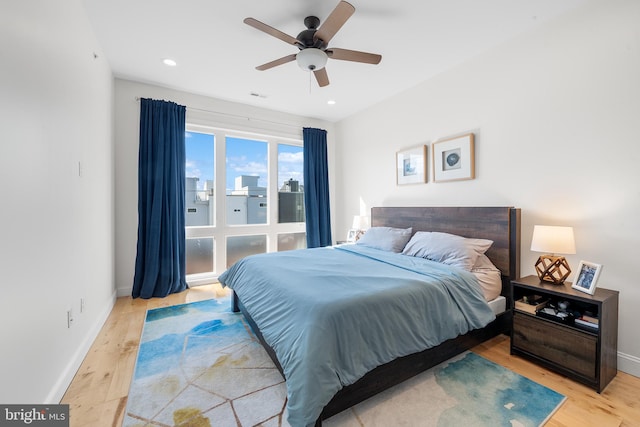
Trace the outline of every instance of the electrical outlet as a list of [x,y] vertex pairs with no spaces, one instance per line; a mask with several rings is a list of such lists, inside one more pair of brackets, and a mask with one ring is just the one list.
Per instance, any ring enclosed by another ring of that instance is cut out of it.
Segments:
[[68,310],[67,313],[67,323],[69,329],[72,325],[74,320],[72,312],[72,310]]

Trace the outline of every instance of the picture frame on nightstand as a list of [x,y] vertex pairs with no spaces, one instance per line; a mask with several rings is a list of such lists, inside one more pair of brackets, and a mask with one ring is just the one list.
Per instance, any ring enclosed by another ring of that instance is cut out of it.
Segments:
[[354,229],[349,229],[348,231],[346,243],[355,243],[359,236],[358,235],[358,231],[360,230]]
[[572,284],[572,288],[585,293],[592,295],[595,293],[598,278],[602,269],[602,265],[582,260],[581,260],[578,266],[576,279]]

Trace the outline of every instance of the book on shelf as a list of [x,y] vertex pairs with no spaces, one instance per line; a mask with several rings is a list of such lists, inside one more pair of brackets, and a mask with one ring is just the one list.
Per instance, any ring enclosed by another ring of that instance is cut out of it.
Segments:
[[592,329],[597,329],[599,328],[599,324],[584,319],[584,316],[581,317],[574,320],[575,324],[586,327]]
[[598,317],[593,316],[585,314],[584,313],[581,317],[584,321],[591,322],[589,323],[599,324],[599,320]]
[[547,299],[541,296],[537,295],[532,295],[528,296],[525,296],[520,299],[515,301],[515,309],[526,312],[535,315],[537,311],[546,306],[547,302]]

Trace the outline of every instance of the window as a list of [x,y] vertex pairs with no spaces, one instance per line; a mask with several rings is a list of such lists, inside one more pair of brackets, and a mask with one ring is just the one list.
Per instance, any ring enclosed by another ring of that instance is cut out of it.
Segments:
[[302,249],[306,248],[306,233],[284,233],[278,234],[277,251],[285,251],[289,250]]
[[266,224],[268,203],[267,193],[268,179],[268,142],[232,137],[226,137],[226,223],[230,225],[257,224]]
[[215,212],[214,181],[215,155],[214,156],[215,135],[193,132],[185,132],[185,153],[186,157],[185,172],[186,181],[185,190],[186,226],[200,226],[215,225]]
[[227,238],[227,245],[226,249],[227,255],[227,268],[229,267],[242,258],[250,255],[268,252],[267,251],[267,239],[265,235],[251,235],[247,236],[231,236]]
[[221,129],[197,125],[188,125],[185,141],[186,159],[186,248],[187,280],[190,285],[212,283],[222,271],[241,258],[250,254],[306,248],[305,220],[303,199],[304,189],[303,174],[302,141]]
[[[215,225],[215,188],[214,184],[215,154],[215,135],[196,132],[185,132],[185,154],[186,158],[185,165],[185,220],[187,231],[192,228],[211,226]],[[210,232],[200,237],[190,237],[187,232],[186,247],[186,273],[188,277],[209,276],[215,271],[215,241]]]
[[303,147],[284,144],[278,144],[278,223],[305,222],[304,199],[303,154]]
[[193,238],[191,239],[186,239],[186,274],[189,275],[206,274],[214,271],[214,238]]

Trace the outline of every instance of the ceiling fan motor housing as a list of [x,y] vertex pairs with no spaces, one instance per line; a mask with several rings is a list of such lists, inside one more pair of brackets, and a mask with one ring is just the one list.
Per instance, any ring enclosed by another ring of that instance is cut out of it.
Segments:
[[299,49],[303,49],[311,47],[318,48],[322,49],[325,48],[323,40],[317,39],[315,38],[315,34],[319,25],[320,21],[317,17],[313,16],[309,16],[305,18],[304,22],[307,29],[300,32],[297,37],[296,37],[299,43]]
[[320,23],[320,19],[318,17],[314,16],[307,16],[304,20],[304,25],[309,29],[316,29],[318,28]]

